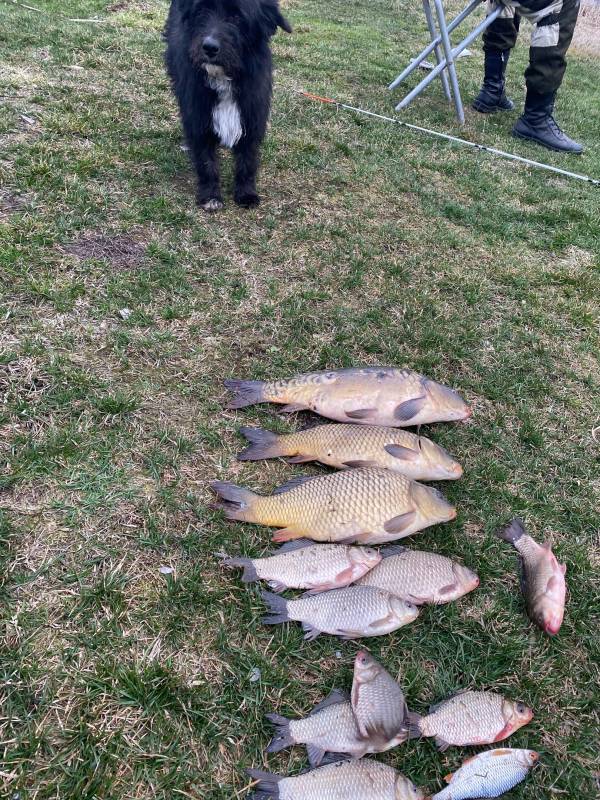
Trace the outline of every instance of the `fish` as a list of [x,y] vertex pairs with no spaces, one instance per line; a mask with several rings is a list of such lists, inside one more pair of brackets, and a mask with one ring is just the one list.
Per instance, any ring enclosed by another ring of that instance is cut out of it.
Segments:
[[531,620],[549,635],[556,635],[561,627],[564,617],[566,590],[566,583],[565,579],[566,565],[559,563],[553,553],[549,542],[539,546],[526,532],[523,522],[519,519],[515,519],[507,526],[496,534],[502,539],[513,544],[522,557],[522,569],[521,588],[525,598],[528,614]]
[[386,764],[370,759],[362,759],[353,761],[338,761],[292,777],[287,777],[252,769],[246,771],[256,782],[253,793],[248,800],[347,800],[351,798],[360,798],[360,800],[424,800],[425,795],[412,781]]
[[240,432],[251,444],[237,456],[239,461],[248,461],[284,457],[290,464],[317,461],[337,469],[364,467],[376,467],[388,469],[402,474],[411,479],[427,481],[459,479],[463,473],[462,467],[444,448],[423,436],[419,436],[402,429],[371,425],[359,426],[351,424],[327,424],[288,434],[278,434],[260,428],[241,427]]
[[400,545],[393,544],[379,550],[382,561],[357,581],[357,585],[374,586],[389,591],[418,605],[429,604],[443,604],[455,600],[478,587],[480,578],[469,569],[444,556],[424,551],[411,550]]
[[215,506],[225,511],[229,519],[256,523],[284,528],[273,535],[273,541],[280,542],[301,538],[327,542],[371,544],[384,543],[408,536],[434,524],[456,518],[456,509],[446,501],[438,490],[410,480],[404,476],[384,469],[366,468],[337,472],[321,476],[299,476],[279,487],[269,496],[260,495],[231,483],[219,481],[210,484],[221,500]]
[[301,622],[307,640],[312,640],[324,632],[346,639],[383,635],[399,628],[415,620],[420,612],[414,604],[403,600],[388,592],[372,587],[358,587],[352,586],[290,600],[266,591],[262,591],[262,598],[269,607],[270,614],[262,619],[263,623],[268,625],[294,621]]
[[471,409],[457,392],[412,370],[373,366],[369,367],[319,371],[298,375],[289,379],[270,381],[232,379],[225,381],[225,386],[235,395],[227,408],[236,409],[264,402],[284,404],[283,412],[310,410],[334,421],[397,427],[415,426],[434,422],[464,420],[472,415]]
[[413,712],[409,712],[410,738],[434,737],[439,750],[443,752],[450,746],[468,746],[494,743],[505,739],[521,727],[529,723],[533,717],[533,710],[521,702],[508,699],[497,693],[482,691],[462,691],[431,707],[427,715],[422,716]]
[[352,707],[360,735],[373,745],[380,744],[374,752],[381,752],[404,742],[409,738],[408,711],[402,689],[385,668],[370,654],[365,650],[359,650],[355,658],[351,699]]
[[530,770],[539,760],[539,755],[536,751],[524,749],[513,749],[505,748],[485,751],[467,759],[457,771],[444,779],[450,784],[432,796],[430,800],[467,800],[498,797],[511,789],[526,778]]
[[261,580],[265,581],[276,593],[289,588],[304,589],[317,592],[344,587],[358,580],[381,561],[381,556],[375,548],[334,544],[315,544],[306,538],[288,542],[268,557],[260,558],[241,557],[231,558],[225,557],[222,562],[228,567],[244,567],[242,581],[246,583]]
[[350,699],[347,693],[334,689],[327,698],[312,709],[306,718],[290,719],[274,713],[267,714],[267,718],[276,728],[276,732],[266,751],[273,754],[293,745],[302,744],[306,746],[309,762],[312,768],[320,765],[326,753],[343,754],[357,759],[369,753],[383,752],[395,746],[398,742],[392,737],[387,741],[365,737],[360,732]]

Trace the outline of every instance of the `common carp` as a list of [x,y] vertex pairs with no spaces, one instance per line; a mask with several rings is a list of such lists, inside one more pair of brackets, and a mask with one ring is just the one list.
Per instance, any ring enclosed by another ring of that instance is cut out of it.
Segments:
[[242,579],[244,583],[265,580],[274,591],[280,592],[288,588],[305,589],[315,591],[322,591],[346,586],[362,577],[381,561],[381,556],[375,548],[333,544],[315,544],[306,538],[285,543],[277,552],[263,558],[252,558],[246,557],[224,558],[223,563],[230,567],[244,567]]
[[394,544],[379,550],[382,561],[357,582],[358,585],[377,586],[409,600],[417,605],[428,604],[443,604],[455,600],[476,588],[479,584],[479,577],[466,567],[459,564],[444,556],[429,552],[412,550],[401,545]]
[[459,769],[445,778],[449,785],[432,796],[431,800],[473,800],[481,798],[496,798],[508,791],[526,778],[530,770],[539,760],[539,754],[533,750],[505,748],[486,751],[467,759]]
[[559,564],[551,549],[550,542],[540,546],[526,532],[523,523],[520,519],[515,519],[508,526],[497,533],[500,538],[513,544],[522,557],[522,575],[521,586],[525,599],[529,617],[543,630],[550,635],[555,635],[560,629],[564,615],[566,589],[565,574],[567,565]]
[[471,410],[457,392],[412,370],[383,367],[365,367],[322,371],[303,374],[287,379],[268,382],[252,380],[226,380],[224,385],[235,394],[228,407],[235,409],[265,402],[286,404],[283,411],[290,412],[308,409],[320,415],[337,421],[397,427],[414,426],[433,422],[463,420],[471,415]]
[[533,711],[521,702],[507,699],[495,692],[462,691],[432,707],[425,717],[415,713],[409,713],[411,738],[423,737],[434,737],[438,747],[442,752],[452,745],[465,746],[488,744],[500,741],[508,737],[521,727],[529,723],[533,717]]
[[239,432],[252,444],[237,456],[242,461],[284,457],[290,463],[301,463],[315,460],[338,469],[357,467],[379,467],[398,472],[414,480],[456,480],[462,476],[462,467],[446,450],[429,439],[397,428],[370,425],[360,426],[349,424],[327,424],[288,434],[278,434],[260,428],[242,427]]
[[312,640],[322,633],[327,633],[347,639],[383,635],[410,623],[417,618],[419,612],[416,606],[389,593],[373,587],[358,587],[352,586],[300,598],[296,600],[288,600],[276,594],[266,592],[262,593],[263,600],[269,605],[270,614],[262,619],[263,623],[268,625],[294,621],[301,622],[307,640]]
[[305,476],[293,479],[279,488],[270,496],[262,496],[234,484],[217,481],[210,485],[222,500],[216,506],[223,509],[229,519],[258,523],[284,528],[273,536],[274,541],[286,541],[305,537],[318,541],[370,544],[382,543],[405,537],[434,524],[456,518],[456,511],[436,489],[411,481],[404,476],[387,470],[370,468],[343,471],[321,476]]
[[252,769],[247,772],[257,782],[254,792],[248,800],[348,800],[353,797],[362,800],[424,800],[424,793],[407,778],[388,765],[368,758],[354,761],[339,761],[293,777],[285,777]]

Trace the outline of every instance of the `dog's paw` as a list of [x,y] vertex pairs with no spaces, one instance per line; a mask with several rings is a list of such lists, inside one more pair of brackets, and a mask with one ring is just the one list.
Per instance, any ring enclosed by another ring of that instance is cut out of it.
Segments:
[[237,205],[246,208],[252,208],[258,206],[260,202],[260,197],[255,190],[240,190],[235,192],[234,199]]
[[199,201],[199,207],[208,212],[215,212],[223,208],[223,203],[221,199],[216,198],[212,198],[204,201]]

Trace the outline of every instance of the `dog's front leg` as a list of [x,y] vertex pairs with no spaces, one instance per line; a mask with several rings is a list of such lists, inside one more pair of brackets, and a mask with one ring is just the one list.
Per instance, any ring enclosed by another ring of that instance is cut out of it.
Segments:
[[261,201],[256,189],[256,178],[259,165],[259,143],[252,137],[244,136],[234,148],[236,162],[235,177],[234,200],[238,205],[248,208],[257,206]]
[[200,132],[196,134],[192,131],[186,130],[189,147],[197,175],[198,182],[196,199],[199,206],[207,211],[215,211],[223,207],[223,198],[221,192],[216,139],[205,132]]

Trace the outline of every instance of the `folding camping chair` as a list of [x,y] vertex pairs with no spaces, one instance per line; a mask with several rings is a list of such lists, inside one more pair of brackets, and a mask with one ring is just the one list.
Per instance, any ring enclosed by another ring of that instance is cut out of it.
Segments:
[[[502,13],[502,5],[497,4],[481,23],[476,26],[460,43],[452,47],[449,34],[459,25],[481,4],[482,0],[473,0],[451,22],[447,24],[442,0],[433,0],[435,7],[439,31],[437,32],[429,0],[422,0],[431,40],[430,44],[415,57],[402,73],[390,84],[389,89],[393,90],[418,67],[425,61],[432,51],[435,53],[437,64],[419,84],[413,88],[397,106],[396,110],[402,110],[427,87],[436,77],[440,77],[444,92],[449,102],[454,101],[457,117],[461,125],[465,122],[464,112],[454,60]],[[443,58],[441,52],[440,43],[443,49]],[[450,86],[448,80],[448,74],[450,79]]]

